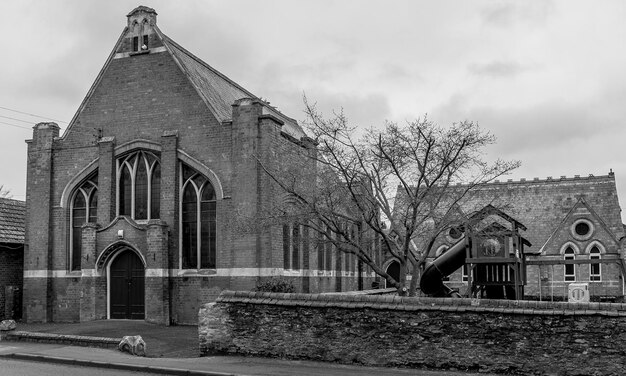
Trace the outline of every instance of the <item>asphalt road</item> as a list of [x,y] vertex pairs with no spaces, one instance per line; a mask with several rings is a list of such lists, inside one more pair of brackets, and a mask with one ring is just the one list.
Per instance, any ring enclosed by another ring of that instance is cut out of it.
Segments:
[[44,375],[49,376],[81,376],[85,375],[94,376],[124,376],[128,375],[139,376],[151,376],[155,374],[105,369],[68,365],[62,365],[40,362],[27,362],[18,360],[0,359],[0,375],[7,376],[40,376]]
[[[445,371],[365,367],[332,363],[235,356],[221,356],[197,358],[152,358],[134,357],[114,350],[28,342],[0,342],[0,376],[61,375],[123,375],[154,375],[149,372],[132,372],[105,368],[87,367],[58,363],[59,359],[102,363],[132,365],[140,367],[148,366],[175,369],[184,369],[243,375],[270,376],[387,376],[413,375],[426,376],[491,376],[485,373],[472,373]],[[48,357],[50,362],[9,358],[10,354],[20,354],[37,358]]]

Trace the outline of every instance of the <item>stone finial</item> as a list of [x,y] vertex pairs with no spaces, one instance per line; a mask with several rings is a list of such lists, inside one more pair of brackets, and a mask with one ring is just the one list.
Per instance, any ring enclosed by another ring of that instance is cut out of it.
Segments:
[[52,140],[59,136],[60,131],[60,127],[54,122],[41,122],[36,124],[33,128],[33,139],[38,140],[36,142],[42,145],[46,145],[47,148],[52,147]]
[[259,103],[256,99],[252,98],[245,97],[235,100],[232,106],[245,106]]
[[35,125],[34,128],[38,130],[41,129],[56,129],[56,130],[60,129],[60,128],[57,123],[53,122],[40,122]]
[[127,14],[128,24],[129,27],[132,27],[133,23],[136,22],[140,24],[145,20],[152,26],[156,26],[156,18],[157,14],[155,10],[151,8],[144,6],[139,6],[134,9],[129,13]]

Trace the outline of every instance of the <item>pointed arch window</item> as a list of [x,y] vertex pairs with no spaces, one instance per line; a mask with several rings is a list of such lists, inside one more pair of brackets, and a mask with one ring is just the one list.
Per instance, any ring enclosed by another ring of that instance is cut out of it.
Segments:
[[181,196],[180,213],[180,232],[181,264],[183,269],[211,269],[216,268],[216,196],[214,188],[210,181],[204,176],[181,162],[180,187]]
[[125,215],[137,220],[143,220],[156,219],[160,218],[160,191],[161,175],[159,157],[151,152],[141,151],[124,156],[117,161],[117,168],[118,190],[117,215]]
[[469,278],[469,269],[468,264],[464,264],[462,268],[462,281],[464,282],[468,282]]
[[97,220],[97,202],[98,198],[97,179],[97,174],[94,174],[79,186],[72,194],[70,204],[70,215],[69,254],[69,271],[81,270],[82,242],[82,227],[86,222],[95,223]]
[[[564,267],[564,280],[567,281],[574,281],[576,280],[575,269],[575,264],[565,264]],[[564,250],[563,254],[564,260],[574,260],[575,258],[575,252],[570,245]]]
[[300,270],[301,268],[300,256],[304,246],[303,226],[297,222],[283,225],[283,262],[284,270]]
[[[601,264],[590,264],[590,281],[601,281]],[[589,259],[601,259],[601,252],[597,245],[595,245],[590,249],[589,254]]]

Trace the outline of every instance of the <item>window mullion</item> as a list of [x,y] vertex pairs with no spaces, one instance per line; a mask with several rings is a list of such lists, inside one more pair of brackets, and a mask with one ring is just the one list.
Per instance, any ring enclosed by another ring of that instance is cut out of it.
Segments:
[[82,194],[85,196],[85,223],[87,223],[89,222],[90,210],[89,211],[91,204],[90,198],[93,193],[93,188],[89,194],[86,193],[86,192]]
[[184,186],[183,184],[182,167],[182,163],[179,163],[179,188],[178,202],[179,206],[178,210],[179,216],[178,214],[179,224],[179,234],[178,238],[179,242],[179,269],[183,269],[183,255],[182,257],[183,251],[183,229],[182,210],[183,190]]
[[74,236],[74,229],[73,225],[74,219],[74,203],[76,195],[80,193],[80,191],[78,191],[71,197],[69,210],[70,210],[70,222],[69,226],[70,230],[69,247],[69,259],[67,264],[70,272],[73,270],[73,256],[74,240],[73,242]]
[[152,197],[152,188],[151,190],[152,182],[152,166],[154,166],[154,163],[151,167],[146,159],[148,158],[144,158],[145,166],[146,166],[147,182],[147,218],[148,220],[152,219],[151,215]]
[[194,189],[196,190],[197,218],[196,228],[197,248],[197,263],[198,269],[201,269],[201,252],[202,248],[201,239],[201,232],[202,228],[201,217],[201,190],[193,183]]
[[137,164],[137,159],[136,159],[131,170],[129,167],[129,170],[131,173],[131,218],[135,220],[135,180],[137,168],[138,162]]
[[116,192],[117,190],[116,199],[116,217],[119,216],[120,210],[120,191],[121,165],[123,168],[123,164],[122,162],[121,164],[119,160],[117,161],[116,162]]

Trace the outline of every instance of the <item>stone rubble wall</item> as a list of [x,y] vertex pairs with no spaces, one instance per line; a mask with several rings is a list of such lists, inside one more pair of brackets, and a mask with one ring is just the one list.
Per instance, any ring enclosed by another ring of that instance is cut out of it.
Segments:
[[202,355],[231,354],[314,360],[373,366],[450,369],[525,375],[622,375],[626,366],[626,304],[608,303],[583,303],[425,298],[415,298],[391,296],[300,294],[288,294],[234,291],[224,291],[214,303],[205,304],[199,311],[199,331],[200,351]]

